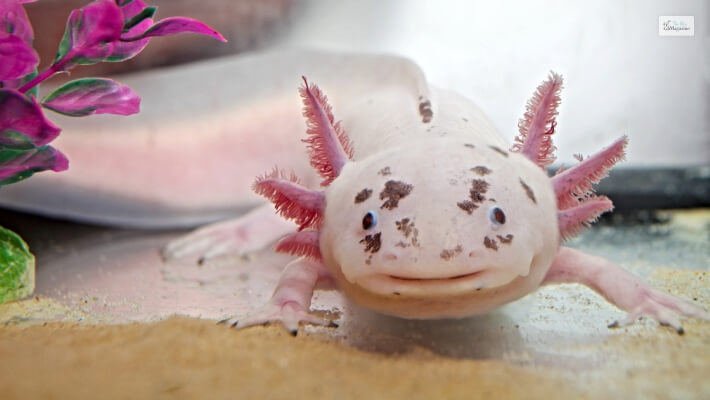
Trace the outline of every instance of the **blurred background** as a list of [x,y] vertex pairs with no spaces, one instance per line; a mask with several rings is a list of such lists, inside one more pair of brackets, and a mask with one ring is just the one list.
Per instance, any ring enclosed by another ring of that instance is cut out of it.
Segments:
[[[604,0],[591,2],[547,0],[525,1],[457,1],[355,0],[331,1],[307,0],[152,0],[159,7],[157,18],[185,14],[209,23],[230,39],[227,45],[197,35],[176,40],[156,38],[141,55],[126,63],[100,65],[77,69],[73,76],[107,74],[186,62],[197,59],[266,48],[297,47],[347,51],[395,53],[411,58],[421,66],[432,85],[456,90],[472,99],[485,111],[508,139],[512,139],[527,98],[551,70],[563,74],[565,81],[557,135],[558,162],[573,163],[573,153],[589,154],[623,134],[631,136],[626,167],[668,168],[710,165],[710,29],[707,23],[710,12],[710,3],[703,0]],[[69,10],[85,5],[86,0],[46,0],[26,5],[38,37],[36,46],[46,64],[53,58]],[[694,37],[666,37],[659,35],[659,16],[694,16]]]

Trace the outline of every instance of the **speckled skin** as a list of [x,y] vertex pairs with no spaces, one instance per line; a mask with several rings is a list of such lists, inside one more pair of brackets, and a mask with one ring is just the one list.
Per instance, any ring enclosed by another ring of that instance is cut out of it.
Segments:
[[[542,169],[520,154],[508,152],[506,142],[471,102],[451,92],[432,91],[433,119],[425,124],[414,106],[406,106],[408,101],[414,103],[405,93],[387,93],[345,113],[344,126],[354,145],[354,159],[346,164],[341,173],[326,189],[326,210],[320,238],[320,249],[324,263],[336,279],[338,288],[351,300],[384,313],[411,318],[463,317],[484,312],[525,295],[538,287],[550,266],[559,246],[555,196],[549,179]],[[394,208],[386,207],[386,181],[412,185],[411,192],[399,200]],[[377,251],[367,251],[363,240],[368,235],[379,235],[381,245]],[[367,212],[377,213],[377,225],[364,230],[361,221]],[[491,219],[492,207],[498,207],[504,212],[505,221],[502,225]],[[472,200],[470,192],[474,181],[484,182],[485,190]],[[373,193],[365,201],[356,202],[356,195],[366,189]],[[383,115],[379,112],[385,106],[402,112]],[[533,191],[534,199],[529,197],[521,181]],[[461,207],[463,203],[473,204],[475,208],[468,211]],[[401,229],[403,219],[410,229]]]

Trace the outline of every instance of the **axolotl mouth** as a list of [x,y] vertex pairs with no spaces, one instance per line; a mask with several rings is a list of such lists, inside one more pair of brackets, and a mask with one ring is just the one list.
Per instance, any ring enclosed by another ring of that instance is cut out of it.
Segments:
[[358,280],[358,284],[365,289],[371,292],[383,295],[410,296],[415,296],[422,297],[456,295],[484,289],[488,286],[493,285],[497,286],[499,283],[488,282],[487,276],[491,270],[483,269],[469,273],[445,277],[437,277],[427,278],[400,276],[382,273],[371,274]]

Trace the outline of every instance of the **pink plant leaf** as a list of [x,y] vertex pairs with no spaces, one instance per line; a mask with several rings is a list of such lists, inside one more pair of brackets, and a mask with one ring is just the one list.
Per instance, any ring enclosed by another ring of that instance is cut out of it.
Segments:
[[0,32],[0,81],[13,80],[18,79],[33,72],[39,61],[39,57],[35,50],[18,36],[8,34]]
[[[119,4],[124,22],[123,32],[121,37],[131,37],[141,35],[153,25],[153,17],[156,7],[147,7],[146,3],[141,0],[134,0],[127,3]],[[150,38],[146,38],[141,40],[128,42],[120,41],[114,42],[114,48],[110,56],[105,59],[106,62],[120,62],[131,58],[140,53],[148,44]]]
[[72,81],[62,86],[46,97],[42,102],[42,106],[56,112],[70,116],[85,116],[93,114],[107,114],[130,115],[138,113],[140,108],[140,97],[130,88],[110,79],[92,78],[86,78]]
[[56,149],[50,146],[42,146],[37,148],[32,148],[27,150],[6,148],[0,150],[0,186],[16,182],[28,178],[38,171],[51,170],[57,172],[68,170],[69,162],[66,156]]
[[123,19],[120,9],[113,0],[103,0],[93,2],[82,8],[72,11],[69,17],[64,35],[61,41],[55,61],[57,64],[62,63],[65,70],[76,64],[87,65],[97,63],[101,61],[112,53],[114,47],[113,42],[118,40],[123,30]]
[[26,43],[31,44],[34,38],[32,26],[25,11],[21,4],[29,1],[5,0],[0,0],[0,32],[11,34],[18,37]]
[[213,37],[225,43],[226,39],[218,32],[206,24],[200,21],[184,17],[169,17],[156,23],[143,33],[137,36],[130,37],[126,36],[121,37],[121,41],[134,41],[143,39],[149,37],[164,36],[182,33],[197,33]]
[[58,136],[60,129],[45,118],[39,105],[34,98],[29,98],[16,90],[8,89],[0,89],[0,146],[24,149],[45,145]]
[[143,0],[116,0],[116,3],[120,8],[126,22],[133,18],[142,12],[149,5]]
[[124,28],[123,26],[124,33],[139,23],[147,19],[152,20],[158,7],[148,7],[144,2],[132,2],[127,5],[120,8],[124,21]]

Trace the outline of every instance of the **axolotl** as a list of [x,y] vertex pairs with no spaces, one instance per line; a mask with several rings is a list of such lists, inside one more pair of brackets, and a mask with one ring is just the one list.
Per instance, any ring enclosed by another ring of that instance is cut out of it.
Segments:
[[[144,100],[141,113],[133,118],[96,118],[88,121],[59,117],[55,121],[64,131],[54,143],[70,158],[70,170],[59,174],[42,174],[0,190],[0,205],[46,215],[108,225],[150,228],[186,227],[220,220],[170,243],[162,252],[166,259],[197,255],[204,261],[228,252],[250,252],[278,241],[275,249],[300,256],[286,266],[270,302],[250,315],[226,320],[237,327],[279,321],[294,333],[300,322],[323,324],[328,322],[308,312],[315,285],[333,285],[354,302],[384,313],[409,318],[458,318],[483,313],[528,294],[540,286],[560,282],[581,282],[630,314],[613,326],[630,324],[643,314],[681,331],[680,314],[710,321],[710,315],[698,305],[661,293],[612,262],[560,245],[614,206],[608,198],[593,195],[592,185],[606,175],[609,168],[624,157],[626,137],[550,178],[544,168],[554,161],[554,137],[562,78],[554,74],[536,90],[519,125],[519,135],[511,147],[474,102],[450,91],[430,87],[418,65],[396,56],[322,53],[298,49],[238,56],[123,77],[122,81],[138,89]],[[294,90],[300,76],[304,74],[327,90],[330,100],[312,83],[302,85],[300,100]],[[271,206],[249,190],[251,182],[278,162],[280,168],[258,178],[252,187],[275,204]],[[304,102],[307,132],[303,149],[303,119],[300,102]]]
[[338,122],[324,92],[304,78],[300,90],[307,127],[305,142],[312,167],[320,174],[322,190],[300,186],[297,174],[277,169],[256,179],[252,189],[272,201],[278,214],[297,223],[298,229],[276,242],[275,250],[300,256],[286,267],[269,302],[249,316],[224,320],[236,327],[279,321],[294,334],[300,322],[325,325],[329,322],[308,312],[316,284],[332,284],[353,302],[385,314],[415,319],[460,318],[483,313],[529,294],[542,285],[564,282],[584,283],[629,315],[610,326],[624,326],[644,315],[683,332],[678,314],[710,321],[710,314],[699,306],[654,289],[640,279],[610,261],[561,245],[614,206],[609,198],[594,194],[592,185],[607,175],[607,170],[624,157],[628,139],[622,136],[608,147],[549,178],[545,168],[555,160],[553,140],[563,78],[553,72],[534,93],[519,124],[519,133],[510,147],[501,135],[485,123],[473,103],[452,92],[429,88],[414,100],[409,93],[396,90],[378,92],[376,102],[362,102],[352,109],[342,110],[343,120]]

